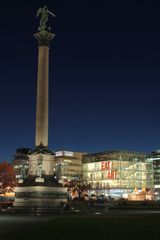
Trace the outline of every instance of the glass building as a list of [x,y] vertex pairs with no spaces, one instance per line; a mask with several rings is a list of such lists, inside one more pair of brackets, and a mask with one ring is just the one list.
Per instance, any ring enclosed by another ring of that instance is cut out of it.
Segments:
[[132,192],[136,188],[140,190],[143,188],[149,189],[153,189],[154,186],[153,181],[153,164],[146,159],[147,155],[142,153],[133,152],[125,151],[106,151],[108,152],[103,152],[92,154],[88,154],[83,156],[83,177],[87,179],[92,183],[92,188],[97,191],[97,193],[101,194],[108,195],[115,197],[123,197]]
[[160,150],[156,150],[158,151],[153,152],[149,155],[147,157],[147,161],[152,163],[153,165],[153,173],[154,185],[154,189],[156,197],[156,200],[160,200]]

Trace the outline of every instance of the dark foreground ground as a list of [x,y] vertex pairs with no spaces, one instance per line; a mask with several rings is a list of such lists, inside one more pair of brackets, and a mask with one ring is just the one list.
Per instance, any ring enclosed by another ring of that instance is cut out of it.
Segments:
[[150,212],[144,211],[139,212],[137,211],[133,212],[129,211],[111,211],[104,215],[87,215],[83,216],[81,215],[73,216],[69,215],[53,216],[46,217],[42,216],[30,216],[4,215],[0,215],[0,240],[8,240],[12,239],[19,240],[61,240],[59,239],[68,240],[93,240],[97,239],[104,240],[115,240],[137,240],[141,239],[150,240],[159,239],[160,233],[160,213],[158,210],[157,212],[151,211]]

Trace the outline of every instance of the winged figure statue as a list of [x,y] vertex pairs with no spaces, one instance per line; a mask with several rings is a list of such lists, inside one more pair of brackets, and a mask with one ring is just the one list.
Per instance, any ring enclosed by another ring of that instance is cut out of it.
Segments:
[[[47,29],[47,25],[46,24],[48,20],[49,15],[53,16],[51,17],[56,17],[53,13],[49,11],[46,5],[45,6],[38,9],[36,17],[37,17],[41,16],[40,21],[40,22],[38,30],[41,31]],[[49,29],[50,31],[50,26]]]

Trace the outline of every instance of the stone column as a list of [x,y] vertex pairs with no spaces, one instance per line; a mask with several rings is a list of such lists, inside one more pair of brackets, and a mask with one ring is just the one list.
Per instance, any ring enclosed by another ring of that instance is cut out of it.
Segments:
[[48,83],[49,75],[49,46],[50,40],[52,40],[53,39],[55,35],[54,34],[44,30],[43,30],[33,35],[38,40],[38,65],[37,86],[37,92],[36,113],[36,125],[35,142],[35,146],[38,147],[48,147],[48,103],[49,93],[48,95],[49,87],[49,81]]

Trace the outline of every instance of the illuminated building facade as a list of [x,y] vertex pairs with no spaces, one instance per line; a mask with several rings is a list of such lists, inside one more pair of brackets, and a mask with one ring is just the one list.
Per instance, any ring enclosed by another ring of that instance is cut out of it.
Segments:
[[153,166],[151,162],[146,159],[147,155],[142,153],[133,152],[125,151],[110,151],[106,152],[102,152],[93,154],[88,154],[83,156],[83,177],[87,179],[92,183],[93,189],[103,194],[118,197],[131,193],[135,188],[140,189],[144,188],[149,189],[153,189],[154,186],[153,181]]
[[[73,179],[77,179],[82,177],[92,183],[92,187],[93,191],[96,191],[96,194],[102,194],[114,197],[124,197],[131,193],[134,189],[138,189],[140,192],[143,188],[152,190],[155,189],[159,194],[157,197],[160,195],[160,152],[153,153],[149,155],[141,153],[125,151],[109,151],[91,154],[88,154],[80,152],[63,151],[55,152],[54,159],[53,173],[54,177],[61,184],[65,186],[67,182]],[[17,149],[13,165],[19,184],[22,177],[22,169],[25,168],[27,175],[28,166],[28,162],[30,149]]]
[[159,200],[160,200],[160,150],[156,150],[158,151],[153,152],[149,155],[147,157],[147,161],[151,162],[153,165],[153,172],[154,186],[154,190],[156,195],[156,199]]
[[60,184],[61,182],[64,186],[68,181],[70,181],[73,179],[81,178],[82,176],[82,156],[87,153],[64,151],[57,151],[59,152],[55,152],[54,165],[54,173]]

